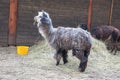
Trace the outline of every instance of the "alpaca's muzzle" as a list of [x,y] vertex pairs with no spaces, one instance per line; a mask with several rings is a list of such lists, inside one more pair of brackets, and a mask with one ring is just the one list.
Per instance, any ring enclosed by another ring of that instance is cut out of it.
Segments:
[[33,25],[36,25],[37,21],[36,17],[35,15]]

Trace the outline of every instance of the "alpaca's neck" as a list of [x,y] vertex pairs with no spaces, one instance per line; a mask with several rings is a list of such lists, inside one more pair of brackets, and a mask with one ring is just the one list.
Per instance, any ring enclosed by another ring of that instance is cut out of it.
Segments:
[[48,42],[51,36],[52,36],[53,30],[53,26],[51,25],[42,25],[41,29],[40,27],[39,30],[39,31],[44,38],[45,38]]

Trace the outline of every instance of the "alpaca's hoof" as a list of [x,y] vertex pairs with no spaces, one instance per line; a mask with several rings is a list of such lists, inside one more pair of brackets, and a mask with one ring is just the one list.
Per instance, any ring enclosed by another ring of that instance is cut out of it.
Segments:
[[117,55],[115,54],[117,53],[113,54],[113,55]]
[[116,55],[116,51],[115,53],[112,55]]
[[59,62],[57,62],[56,65],[57,67],[59,64]]
[[80,73],[81,72],[84,72],[85,70],[86,69],[79,68]]
[[68,63],[67,59],[65,62],[64,60],[64,64]]
[[75,56],[75,54],[72,54],[72,56]]

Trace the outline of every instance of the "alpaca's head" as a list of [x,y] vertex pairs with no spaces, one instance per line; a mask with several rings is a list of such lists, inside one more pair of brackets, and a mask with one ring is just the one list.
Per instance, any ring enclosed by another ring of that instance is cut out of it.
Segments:
[[80,29],[81,28],[85,30],[88,30],[87,24],[83,23],[81,23],[80,25]]
[[34,24],[37,23],[37,26],[40,34],[46,39],[50,34],[51,33],[53,32],[53,28],[51,19],[48,13],[44,11],[40,11],[39,13],[38,11],[38,15],[34,17]]
[[40,27],[42,25],[51,25],[52,24],[51,19],[48,13],[44,11],[39,11],[37,16],[34,17],[34,23],[37,23],[37,27]]

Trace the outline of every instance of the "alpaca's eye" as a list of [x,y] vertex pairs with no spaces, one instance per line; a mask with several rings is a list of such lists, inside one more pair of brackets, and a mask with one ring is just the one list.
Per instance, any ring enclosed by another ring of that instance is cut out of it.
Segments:
[[42,18],[42,16],[39,16],[39,18]]
[[47,17],[47,15],[44,15],[44,17]]

